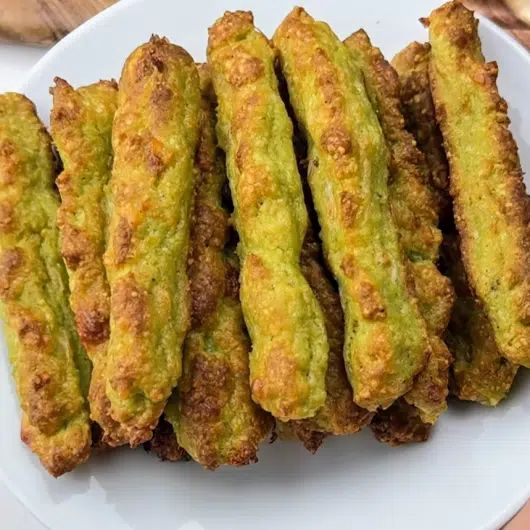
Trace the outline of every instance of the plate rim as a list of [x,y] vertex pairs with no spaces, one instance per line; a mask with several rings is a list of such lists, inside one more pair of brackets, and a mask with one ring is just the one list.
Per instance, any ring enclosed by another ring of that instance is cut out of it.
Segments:
[[[134,5],[148,2],[148,0],[122,0],[111,5],[80,25],[54,45],[30,68],[18,85],[18,90],[22,93],[26,93],[33,79],[46,69],[49,63],[54,61],[57,55],[69,46],[71,41],[75,41],[80,36],[101,24],[106,18],[118,16],[121,11],[125,11]],[[497,530],[512,519],[530,498],[530,478],[526,489],[507,506],[488,524],[483,526],[481,530]],[[530,53],[514,36],[494,22],[477,13],[477,17],[480,21],[481,26],[486,27],[498,37],[506,42],[514,52],[530,65]],[[0,480],[13,495],[45,530],[52,530],[29,505],[28,499],[12,482],[0,466]]]
[[105,18],[116,15],[122,10],[127,10],[133,5],[141,3],[145,3],[149,0],[120,0],[115,3],[107,7],[92,17],[81,24],[52,46],[30,69],[22,81],[19,87],[20,91],[24,93],[30,83],[32,78],[38,75],[55,57],[59,53],[68,46],[71,40],[74,40],[94,27],[100,24]]

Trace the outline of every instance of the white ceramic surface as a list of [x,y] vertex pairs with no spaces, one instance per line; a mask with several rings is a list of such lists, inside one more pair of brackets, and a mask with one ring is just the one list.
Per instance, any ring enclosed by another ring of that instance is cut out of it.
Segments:
[[[168,528],[182,530],[271,530],[360,528],[374,530],[476,530],[497,529],[530,497],[530,377],[522,373],[510,398],[494,411],[467,404],[452,404],[449,412],[442,417],[429,443],[393,449],[374,441],[368,430],[355,437],[328,440],[316,456],[311,456],[295,443],[277,443],[262,450],[259,464],[241,469],[223,469],[212,474],[191,463],[176,464],[162,463],[142,451],[120,450],[91,460],[87,465],[56,481],[45,474],[18,438],[19,413],[6,360],[5,343],[0,340],[0,477],[38,519],[53,530],[68,530]],[[257,25],[269,34],[292,6],[291,0],[196,0],[184,3],[173,0],[123,0],[64,39],[43,58],[30,75],[24,90],[37,104],[43,118],[47,120],[50,104],[48,88],[56,74],[76,85],[119,74],[121,64],[128,53],[153,33],[165,35],[188,49],[197,60],[203,60],[207,27],[226,9],[245,8],[254,10]],[[362,25],[389,57],[413,39],[424,40],[427,35],[417,20],[438,3],[432,0],[306,1],[305,6],[314,16],[327,20],[342,38]],[[486,56],[500,62],[500,89],[511,105],[512,128],[520,145],[523,167],[530,168],[530,109],[527,96],[530,83],[530,59],[524,50],[491,24],[483,24],[481,31]]]
[[16,44],[8,44],[0,43],[0,92],[19,90],[22,81],[25,80],[29,71],[42,57],[47,52],[48,48],[31,46]]

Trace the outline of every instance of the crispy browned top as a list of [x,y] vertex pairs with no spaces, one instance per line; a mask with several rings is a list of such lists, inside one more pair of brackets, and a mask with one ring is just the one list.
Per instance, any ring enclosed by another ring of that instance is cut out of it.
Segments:
[[430,88],[429,75],[430,45],[426,43],[413,42],[396,55],[392,60],[392,64],[398,73],[401,86],[401,105],[407,128],[414,136],[418,146],[425,156],[429,169],[430,183],[436,199],[438,213],[442,221],[452,218],[448,186],[449,182],[449,170],[440,130],[435,118],[435,111]]
[[112,165],[111,131],[118,98],[117,84],[113,81],[102,81],[76,90],[63,79],[57,78],[52,89],[53,105],[51,116],[51,132],[64,168],[56,181],[61,197],[57,223],[60,231],[61,252],[69,273],[70,301],[81,340],[93,364],[89,395],[91,418],[103,428],[102,443],[115,446],[124,443],[124,435],[118,423],[110,417],[110,404],[106,396],[104,374],[109,334],[110,293],[103,261],[105,246],[106,213],[105,208],[105,187],[109,179]]
[[232,40],[238,40],[239,37],[244,35],[249,31],[254,30],[254,21],[252,11],[239,11],[230,12],[225,11],[224,16],[208,29],[208,49],[218,47]]
[[221,205],[221,193],[226,177],[224,169],[224,160],[218,147],[212,116],[214,112],[215,102],[208,66],[204,64],[199,67],[202,96],[201,104],[200,133],[196,157],[197,177],[191,231],[191,247],[188,271],[192,304],[192,328],[200,327],[216,309],[219,300],[227,289],[225,284],[230,278],[222,252],[226,243],[229,220],[228,214]]
[[50,139],[31,102],[20,94],[7,93],[0,96],[0,208],[4,216],[0,233],[0,292],[2,315],[7,327],[10,357],[22,411],[22,438],[39,457],[49,472],[56,476],[70,470],[87,459],[90,453],[90,434],[88,412],[84,396],[90,375],[90,365],[80,345],[68,303],[68,287],[66,273],[60,255],[56,222],[58,198],[53,186],[55,171]]
[[[295,8],[276,30],[273,40],[279,54],[283,74],[287,82],[290,101],[309,143],[309,181],[319,220],[327,260],[334,275],[339,282],[346,323],[346,361],[349,378],[354,388],[356,402],[373,410],[387,405],[411,387],[413,378],[423,366],[428,350],[424,324],[407,284],[405,265],[388,199],[388,152],[377,116],[366,93],[361,72],[348,49],[325,23],[316,21],[301,8]],[[389,266],[381,267],[382,261]]]
[[145,450],[152,452],[156,455],[163,461],[168,461],[175,462],[190,459],[185,450],[181,447],[179,445],[172,426],[164,417],[161,417],[157,426],[154,431],[152,439],[144,444]]
[[495,340],[502,354],[516,364],[530,365],[530,237],[529,220],[530,212],[516,145],[510,130],[506,103],[501,97],[496,85],[498,70],[496,63],[487,63],[482,55],[477,19],[459,2],[449,2],[432,12],[428,20],[431,49],[430,80],[437,117],[443,136],[451,172],[450,184],[453,200],[455,221],[461,240],[462,258],[469,283],[492,324]]
[[313,418],[290,422],[295,435],[299,438],[307,449],[312,452],[316,451],[327,434],[339,435],[356,433],[371,421],[373,413],[359,407],[353,400],[353,392],[347,377],[343,355],[344,333],[344,317],[337,288],[332,284],[324,267],[321,246],[313,229],[310,228],[306,235],[301,255],[301,265],[303,273],[319,302],[324,316],[329,347],[328,365],[326,375],[326,400],[323,406]]
[[307,214],[292,144],[292,125],[280,96],[275,69],[276,52],[266,37],[254,27],[251,15],[246,12],[225,13],[210,29],[208,59],[219,104],[217,108],[219,143],[226,153],[227,167],[234,206],[234,217],[240,240],[238,251],[241,258],[241,302],[247,326],[252,339],[252,353],[250,358],[251,387],[254,400],[277,417],[287,420],[312,417],[325,400],[325,374],[328,350],[323,319],[318,303],[302,274],[299,263],[300,252],[307,225]]
[[459,248],[458,234],[445,234],[442,254],[443,264],[452,280],[457,296],[445,338],[454,358],[451,374],[451,392],[460,399],[475,401],[487,406],[494,406],[507,396],[519,367],[513,364],[501,355],[495,342],[494,332],[485,312],[473,294],[468,283]]
[[447,324],[453,299],[453,294],[449,280],[440,273],[435,264],[438,257],[441,233],[437,226],[438,217],[433,194],[430,188],[429,171],[424,155],[418,148],[414,137],[405,127],[405,122],[401,109],[400,83],[397,73],[385,59],[380,50],[372,45],[364,30],[359,30],[345,41],[363,70],[369,96],[377,112],[382,129],[391,154],[389,192],[390,203],[399,234],[401,244],[408,258],[408,271],[414,285],[422,316],[426,321],[431,349],[430,357],[423,370],[416,378],[412,389],[405,395],[405,399],[419,410],[420,417],[426,422],[433,423],[445,408],[448,389],[448,371],[450,355],[440,336]]
[[168,398],[180,375],[182,343],[189,324],[189,291],[186,271],[195,168],[194,161],[199,131],[200,89],[196,67],[186,50],[154,35],[150,41],[137,48],[127,59],[120,80],[118,108],[114,119],[112,137],[114,161],[110,182],[108,243],[105,256],[105,264],[111,292],[110,336],[108,350],[106,391],[111,403],[111,415],[127,428],[130,444],[137,444],[149,439]]
[[215,102],[208,67],[202,64],[199,69],[201,81],[201,128],[196,160],[198,175],[195,190],[194,216],[191,233],[191,251],[188,271],[192,296],[192,326],[184,345],[183,372],[177,391],[166,411],[166,416],[173,425],[180,445],[199,463],[210,470],[222,465],[243,465],[256,461],[258,446],[271,428],[271,417],[251,401],[249,379],[249,343],[241,312],[238,294],[238,262],[233,249],[227,247],[227,234],[229,227],[229,216],[222,203],[222,190],[226,180],[223,155],[217,147],[215,131]]
[[345,42],[359,60],[364,73],[370,98],[376,109],[390,154],[389,198],[393,216],[398,228],[401,244],[408,257],[413,261],[420,259],[436,260],[441,240],[441,234],[437,227],[438,219],[433,195],[429,187],[429,170],[422,152],[418,149],[414,137],[405,127],[405,121],[401,110],[400,83],[396,71],[385,59],[379,48],[372,45],[368,36],[362,29],[348,37]]
[[419,410],[414,406],[409,404],[403,399],[399,399],[387,409],[379,412],[374,417],[370,426],[377,440],[393,446],[415,442],[423,442],[427,440],[431,429],[431,425],[422,421],[419,415]]

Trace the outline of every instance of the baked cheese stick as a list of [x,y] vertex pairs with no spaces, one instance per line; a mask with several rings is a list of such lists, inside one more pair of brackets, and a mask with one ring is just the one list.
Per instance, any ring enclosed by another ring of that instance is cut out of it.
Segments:
[[496,345],[491,324],[481,307],[470,291],[460,254],[458,236],[449,234],[444,241],[443,251],[444,264],[455,288],[457,296],[454,308],[446,335],[446,341],[454,357],[454,363],[452,367],[451,392],[462,400],[475,401],[486,406],[495,406],[508,395],[519,367],[502,357]]
[[201,65],[200,70],[202,96],[200,138],[196,158],[198,177],[195,192],[194,214],[191,231],[189,275],[192,298],[192,328],[186,338],[183,355],[183,370],[176,396],[166,408],[165,416],[173,426],[180,446],[196,461],[208,469],[215,469],[222,465],[243,465],[257,461],[258,446],[272,429],[272,418],[252,401],[249,382],[249,359],[250,345],[244,323],[239,300],[237,259],[226,246],[229,226],[229,217],[222,204],[222,189],[226,181],[224,159],[217,147],[215,131],[215,100],[212,94],[211,80],[207,65]]
[[218,123],[219,143],[226,153],[228,176],[235,208],[235,221],[240,240],[238,251],[241,259],[240,294],[243,313],[251,339],[250,376],[253,400],[280,420],[300,419],[313,416],[324,403],[326,395],[325,380],[328,356],[328,346],[323,315],[317,300],[302,273],[299,262],[301,249],[307,227],[307,214],[292,142],[293,127],[279,94],[274,68],[275,54],[267,39],[254,28],[252,14],[248,12],[227,13],[209,29],[208,62],[212,69],[213,83],[218,100]]
[[189,324],[190,303],[186,270],[194,173],[194,159],[199,129],[200,88],[196,67],[188,53],[164,39],[153,36],[149,42],[136,49],[127,59],[120,79],[118,104],[112,134],[114,161],[110,183],[109,228],[105,264],[111,292],[110,334],[106,371],[106,391],[111,403],[111,416],[126,429],[128,442],[133,446],[148,440],[181,373],[182,344]]
[[109,179],[112,165],[112,150],[111,141],[112,125],[118,97],[117,85],[113,82],[102,81],[76,90],[61,78],[56,78],[52,89],[53,105],[51,116],[51,134],[65,168],[56,180],[62,200],[58,212],[61,252],[68,271],[70,287],[70,302],[81,341],[93,365],[89,394],[90,416],[103,430],[102,442],[112,446],[120,445],[126,440],[123,428],[110,416],[110,403],[105,392],[105,370],[109,332],[110,295],[103,260],[105,245],[106,215],[105,206],[105,187]]
[[[163,415],[159,420],[159,422],[153,432],[153,437],[147,442],[143,444],[146,451],[153,453],[161,460],[164,461],[177,462],[189,460],[189,456],[186,452],[178,443],[173,427]],[[168,403],[170,402],[173,396],[172,395]]]
[[458,2],[450,2],[432,12],[428,20],[431,54],[430,77],[437,118],[439,122],[450,167],[450,186],[454,204],[455,221],[461,240],[462,259],[470,286],[481,304],[492,326],[496,343],[502,355],[514,363],[530,367],[530,241],[528,200],[525,191],[516,145],[510,132],[506,102],[500,97],[496,86],[497,68],[496,63],[485,63],[477,30],[478,23],[471,12]]
[[378,116],[391,156],[389,192],[389,202],[403,248],[407,257],[409,271],[414,283],[421,313],[427,324],[431,353],[425,369],[417,376],[412,389],[402,398],[418,409],[421,420],[432,425],[446,408],[450,355],[447,347],[441,338],[449,320],[453,298],[453,293],[449,280],[439,272],[436,266],[441,238],[441,231],[437,228],[438,218],[434,196],[429,187],[429,172],[422,152],[417,148],[414,137],[405,128],[405,123],[401,110],[399,79],[396,72],[386,60],[379,49],[374,47],[362,29],[348,37],[345,42],[363,73],[368,95]]
[[54,190],[55,168],[50,139],[36,114],[33,104],[21,94],[8,93],[0,96],[0,291],[2,318],[6,324],[9,355],[22,411],[21,438],[37,455],[50,474],[58,477],[89,458],[91,441],[88,408],[84,397],[90,377],[90,364],[80,344],[68,303],[68,280],[60,254],[56,223],[58,199]]
[[451,279],[456,295],[450,321],[444,337],[454,359],[451,369],[450,386],[451,393],[463,400],[476,401],[484,405],[494,406],[508,394],[518,368],[502,357],[496,345],[491,326],[484,312],[470,290],[461,259],[457,236],[452,225],[452,207],[448,186],[448,166],[440,130],[436,121],[429,80],[430,45],[413,42],[395,56],[392,62],[398,73],[401,83],[401,102],[408,129],[414,136],[429,165],[433,190],[437,196],[438,203],[444,206],[440,213],[443,217],[445,235],[441,254],[443,270]]
[[373,411],[380,407],[386,408],[397,398],[410,390],[414,378],[424,367],[429,351],[426,328],[411,290],[407,284],[407,273],[396,227],[391,215],[388,196],[388,174],[389,156],[381,129],[366,93],[361,73],[348,50],[326,24],[314,21],[302,8],[295,8],[279,26],[272,41],[278,49],[291,103],[308,141],[309,167],[308,178],[321,227],[325,256],[338,283],[345,316],[345,361],[356,404]]
[[431,190],[435,197],[437,209],[441,222],[452,221],[451,201],[449,195],[449,175],[448,164],[442,142],[442,136],[435,118],[435,111],[431,93],[429,77],[430,45],[426,43],[413,42],[397,54],[392,61],[392,65],[399,75],[401,100],[401,105],[407,128],[414,136],[418,146],[424,155],[429,168],[429,181]]

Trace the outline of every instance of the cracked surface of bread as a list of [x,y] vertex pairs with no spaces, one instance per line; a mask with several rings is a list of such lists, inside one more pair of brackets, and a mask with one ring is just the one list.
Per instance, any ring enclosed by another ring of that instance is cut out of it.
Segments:
[[402,111],[405,119],[407,129],[414,135],[419,149],[423,152],[429,168],[429,182],[436,201],[437,210],[442,223],[453,218],[449,193],[449,171],[447,159],[443,148],[441,132],[435,118],[435,111],[430,86],[429,74],[430,52],[430,44],[413,42],[393,57],[392,64],[399,76]]
[[208,469],[215,469],[222,465],[240,466],[257,461],[258,446],[272,429],[272,418],[252,401],[249,380],[249,360],[250,344],[243,320],[237,285],[238,266],[237,259],[226,246],[229,227],[228,212],[222,207],[222,189],[226,179],[224,159],[217,145],[215,130],[215,102],[212,97],[211,79],[207,65],[200,65],[200,72],[202,96],[200,136],[196,159],[198,171],[191,232],[189,273],[190,289],[194,296],[192,307],[192,327],[185,340],[183,355],[183,370],[177,391],[166,408],[165,417],[172,425],[180,446],[195,460]]
[[451,392],[460,399],[474,401],[487,406],[495,406],[506,397],[512,386],[518,367],[503,357],[498,350],[491,325],[485,313],[470,290],[460,255],[458,236],[454,234],[445,236],[443,248],[443,262],[453,283],[457,297],[445,338],[454,358],[454,362],[451,369]]
[[338,283],[345,316],[345,361],[356,403],[370,410],[388,406],[411,388],[414,378],[425,364],[429,350],[426,328],[411,289],[407,284],[407,273],[396,227],[391,215],[388,194],[388,167],[390,160],[382,132],[365,90],[362,75],[345,45],[337,38],[326,24],[313,20],[302,8],[295,8],[284,20],[276,31],[273,41],[278,50],[283,73],[286,79],[291,104],[308,142],[309,166],[308,178],[320,224],[325,257]]
[[422,316],[426,321],[431,351],[426,366],[415,379],[413,387],[403,398],[410,404],[418,408],[420,420],[432,425],[447,406],[449,366],[451,358],[448,348],[440,337],[448,324],[453,298],[453,292],[449,280],[439,272],[436,266],[442,236],[437,226],[438,217],[434,195],[429,186],[429,169],[423,154],[417,147],[414,137],[405,127],[405,121],[401,111],[400,84],[396,71],[385,59],[380,50],[372,45],[368,36],[362,29],[348,37],[345,42],[363,73],[368,95],[377,114],[390,152],[389,203],[398,231],[401,244],[407,258],[408,272],[412,280]]
[[455,221],[461,240],[462,259],[470,286],[480,302],[492,326],[495,340],[502,355],[514,363],[530,367],[530,237],[528,199],[526,194],[516,145],[510,132],[506,103],[499,95],[496,84],[497,64],[485,62],[477,30],[478,22],[470,11],[458,2],[449,2],[431,13],[428,21],[431,50],[430,77],[437,118],[442,132],[450,167],[450,189],[454,205]]
[[323,315],[317,300],[302,273],[299,263],[301,249],[307,226],[307,215],[292,143],[293,128],[278,90],[278,82],[274,72],[275,52],[264,35],[255,29],[251,12],[226,13],[209,30],[208,59],[218,100],[218,140],[226,155],[228,175],[235,208],[235,223],[240,239],[238,250],[241,259],[240,294],[244,317],[252,342],[250,362],[250,379],[253,399],[280,420],[299,419],[313,416],[325,401],[325,378],[328,355],[328,348]]
[[54,189],[55,167],[49,136],[38,118],[33,104],[21,94],[8,93],[0,96],[0,293],[2,316],[5,323],[10,361],[22,411],[21,438],[37,455],[48,472],[57,477],[89,458],[91,439],[88,410],[85,395],[90,377],[90,364],[80,344],[68,303],[68,280],[60,254],[56,222],[58,199]]
[[194,176],[194,159],[199,131],[200,86],[196,67],[187,51],[154,35],[149,42],[137,48],[126,60],[119,84],[118,105],[113,125],[112,140],[114,159],[110,182],[108,244],[104,259],[111,293],[110,330],[106,371],[106,392],[111,404],[111,415],[126,431],[129,443],[134,446],[148,440],[181,373],[182,345],[189,324],[190,302],[186,269]]
[[61,197],[57,218],[59,230],[61,253],[68,272],[70,289],[70,302],[80,339],[93,365],[88,398],[91,419],[99,424],[103,431],[102,442],[112,446],[121,445],[125,441],[123,429],[110,415],[110,403],[106,395],[104,375],[109,335],[110,294],[103,261],[106,225],[105,188],[110,176],[112,160],[111,131],[118,95],[116,82],[102,81],[76,90],[62,79],[56,78],[52,89],[53,105],[51,116],[51,134],[62,161],[63,169],[56,181]]

